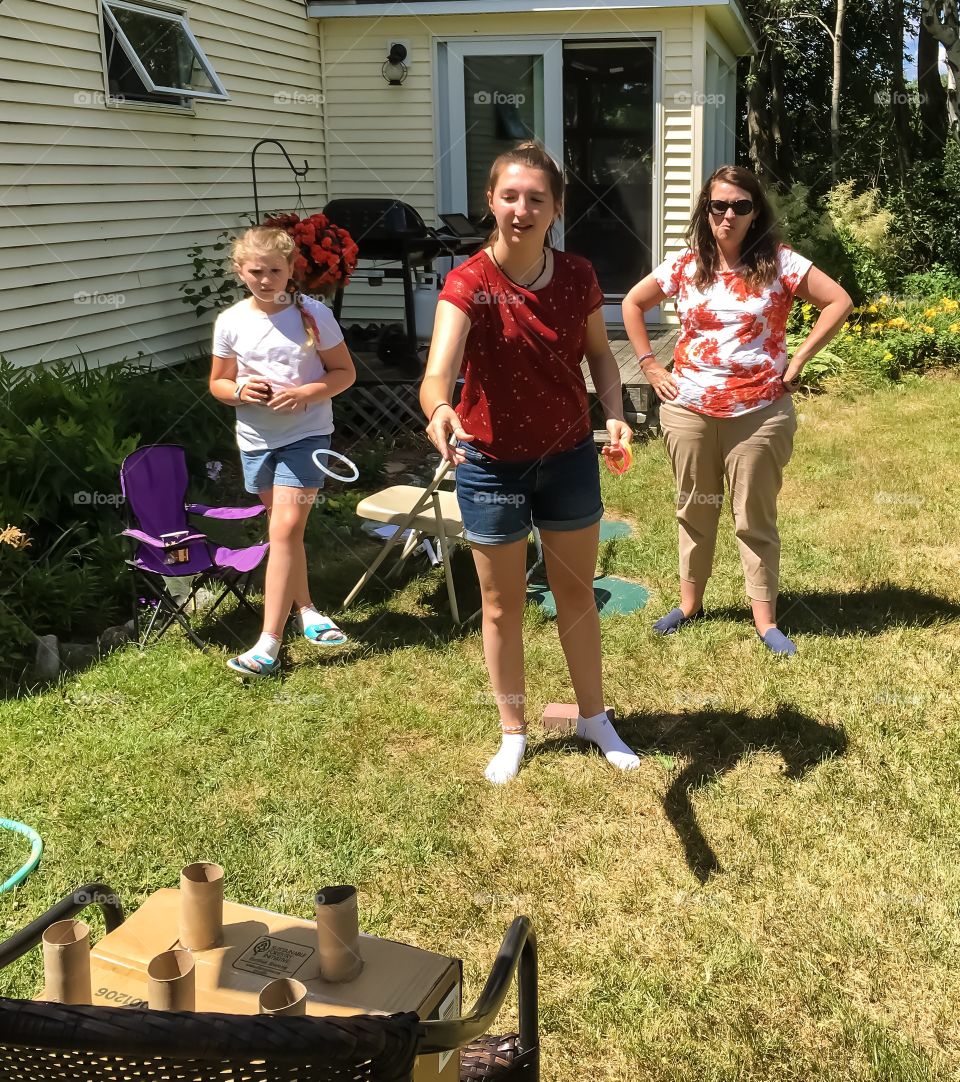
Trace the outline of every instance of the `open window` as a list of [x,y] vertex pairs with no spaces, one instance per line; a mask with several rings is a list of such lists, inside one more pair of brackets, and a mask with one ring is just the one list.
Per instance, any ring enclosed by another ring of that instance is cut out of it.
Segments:
[[195,37],[184,13],[120,0],[102,0],[104,36],[109,97],[114,100],[185,106],[192,100],[229,100],[229,95]]

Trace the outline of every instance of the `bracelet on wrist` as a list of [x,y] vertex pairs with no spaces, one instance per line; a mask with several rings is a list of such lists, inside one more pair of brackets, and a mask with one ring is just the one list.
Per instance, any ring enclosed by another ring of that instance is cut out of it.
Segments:
[[636,357],[640,371],[642,371],[644,362],[648,360],[656,360],[654,351],[649,351]]
[[444,401],[442,401],[435,406],[433,410],[430,414],[428,419],[428,423],[432,422],[434,416],[438,409],[443,406],[447,406],[453,408],[451,403]]

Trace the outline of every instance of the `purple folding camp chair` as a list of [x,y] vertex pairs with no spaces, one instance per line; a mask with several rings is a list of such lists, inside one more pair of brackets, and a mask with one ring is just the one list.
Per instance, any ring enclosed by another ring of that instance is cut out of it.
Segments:
[[[176,620],[194,643],[203,649],[206,645],[192,629],[185,610],[201,588],[215,584],[223,587],[210,610],[210,614],[231,594],[251,612],[257,613],[246,598],[252,572],[264,561],[270,542],[234,549],[211,542],[204,533],[189,526],[188,513],[218,520],[250,519],[266,511],[263,505],[244,507],[214,507],[186,502],[188,479],[185,450],[178,445],[152,445],[139,448],[121,464],[120,479],[131,527],[121,532],[134,542],[133,555],[126,563],[138,580],[144,581],[157,604],[141,636],[136,584],[134,588],[134,626],[141,649],[155,630],[158,639]],[[167,581],[172,578],[192,579],[188,594],[181,600],[174,596]]]

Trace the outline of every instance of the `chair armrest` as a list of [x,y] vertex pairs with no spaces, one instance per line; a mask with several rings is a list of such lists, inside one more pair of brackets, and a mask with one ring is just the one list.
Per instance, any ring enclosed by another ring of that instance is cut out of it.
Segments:
[[519,1010],[519,1051],[531,1053],[530,1078],[535,1081],[539,1076],[538,1051],[538,981],[536,939],[529,917],[521,916],[515,919],[506,933],[483,990],[470,1013],[458,1019],[421,1022],[421,1044],[418,1053],[425,1054],[448,1051],[465,1046],[486,1031],[494,1021],[507,995],[515,973],[518,978]]
[[117,894],[106,884],[94,882],[80,887],[66,896],[19,932],[0,943],[0,969],[15,961],[40,943],[45,929],[58,921],[70,918],[93,904],[100,907],[108,933],[121,925],[124,919],[124,913]]
[[233,520],[245,519],[255,517],[266,511],[264,504],[244,507],[210,507],[206,505],[194,503],[185,504],[185,508],[188,513],[216,519]]
[[166,542],[161,539],[148,534],[143,531],[131,528],[122,530],[120,536],[130,537],[152,547],[162,549],[177,548],[194,541],[207,541],[206,535],[201,533],[186,533],[175,540]]

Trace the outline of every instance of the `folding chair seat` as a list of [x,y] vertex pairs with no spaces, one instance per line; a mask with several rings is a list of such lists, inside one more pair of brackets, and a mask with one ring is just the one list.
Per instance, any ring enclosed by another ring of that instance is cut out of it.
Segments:
[[400,554],[401,563],[413,552],[424,537],[436,537],[440,549],[452,615],[455,622],[461,623],[450,559],[453,542],[463,537],[463,524],[455,491],[439,488],[446,478],[453,478],[450,463],[442,460],[428,486],[396,485],[376,492],[359,502],[356,511],[360,518],[395,527],[375,559],[345,599],[344,606],[349,605],[372,578],[395,545],[411,531]]
[[[397,567],[413,552],[424,538],[435,537],[440,548],[451,612],[455,623],[461,623],[450,558],[453,542],[463,539],[464,528],[456,493],[440,487],[445,481],[453,482],[455,474],[451,464],[442,460],[428,486],[396,485],[379,491],[361,500],[356,509],[359,517],[394,527],[394,531],[388,538],[373,562],[345,599],[344,607],[350,604],[374,575],[395,545],[406,536]],[[527,572],[527,581],[544,560],[539,531],[534,527],[532,532],[537,551],[537,559]],[[480,614],[478,610],[468,618],[468,622]]]
[[[272,1017],[189,1011],[167,1012],[136,1006],[119,1007],[75,1005],[0,997],[0,1078],[31,1082],[106,1082],[120,1079],[155,1080],[188,1079],[192,1082],[224,1082],[229,1079],[251,1082],[413,1082],[416,1056],[461,1050],[459,1082],[539,1082],[537,940],[528,917],[517,917],[507,931],[483,989],[470,1012],[459,1018],[424,1021],[412,1012],[384,1015]],[[115,892],[104,883],[88,883],[67,896],[21,930],[0,943],[0,971],[40,944],[43,932],[56,922],[74,917],[93,904],[100,908],[107,933],[118,928],[125,916]],[[487,1034],[517,976],[519,1031],[502,1037]]]
[[[269,541],[236,549],[211,542],[205,533],[190,526],[188,514],[216,520],[246,520],[264,513],[263,504],[245,507],[216,507],[186,502],[188,479],[185,449],[176,445],[148,445],[135,451],[121,464],[120,481],[130,525],[121,533],[133,542],[133,554],[126,564],[134,576],[134,624],[139,645],[143,648],[154,630],[158,639],[176,621],[192,641],[203,650],[206,645],[192,629],[186,611],[200,589],[209,586],[221,588],[211,609],[211,613],[229,596],[234,596],[249,611],[256,614],[246,597],[252,573],[262,564],[269,547]],[[136,579],[142,583],[157,604],[141,636]],[[173,593],[170,580],[182,579],[187,587],[185,595]]]

